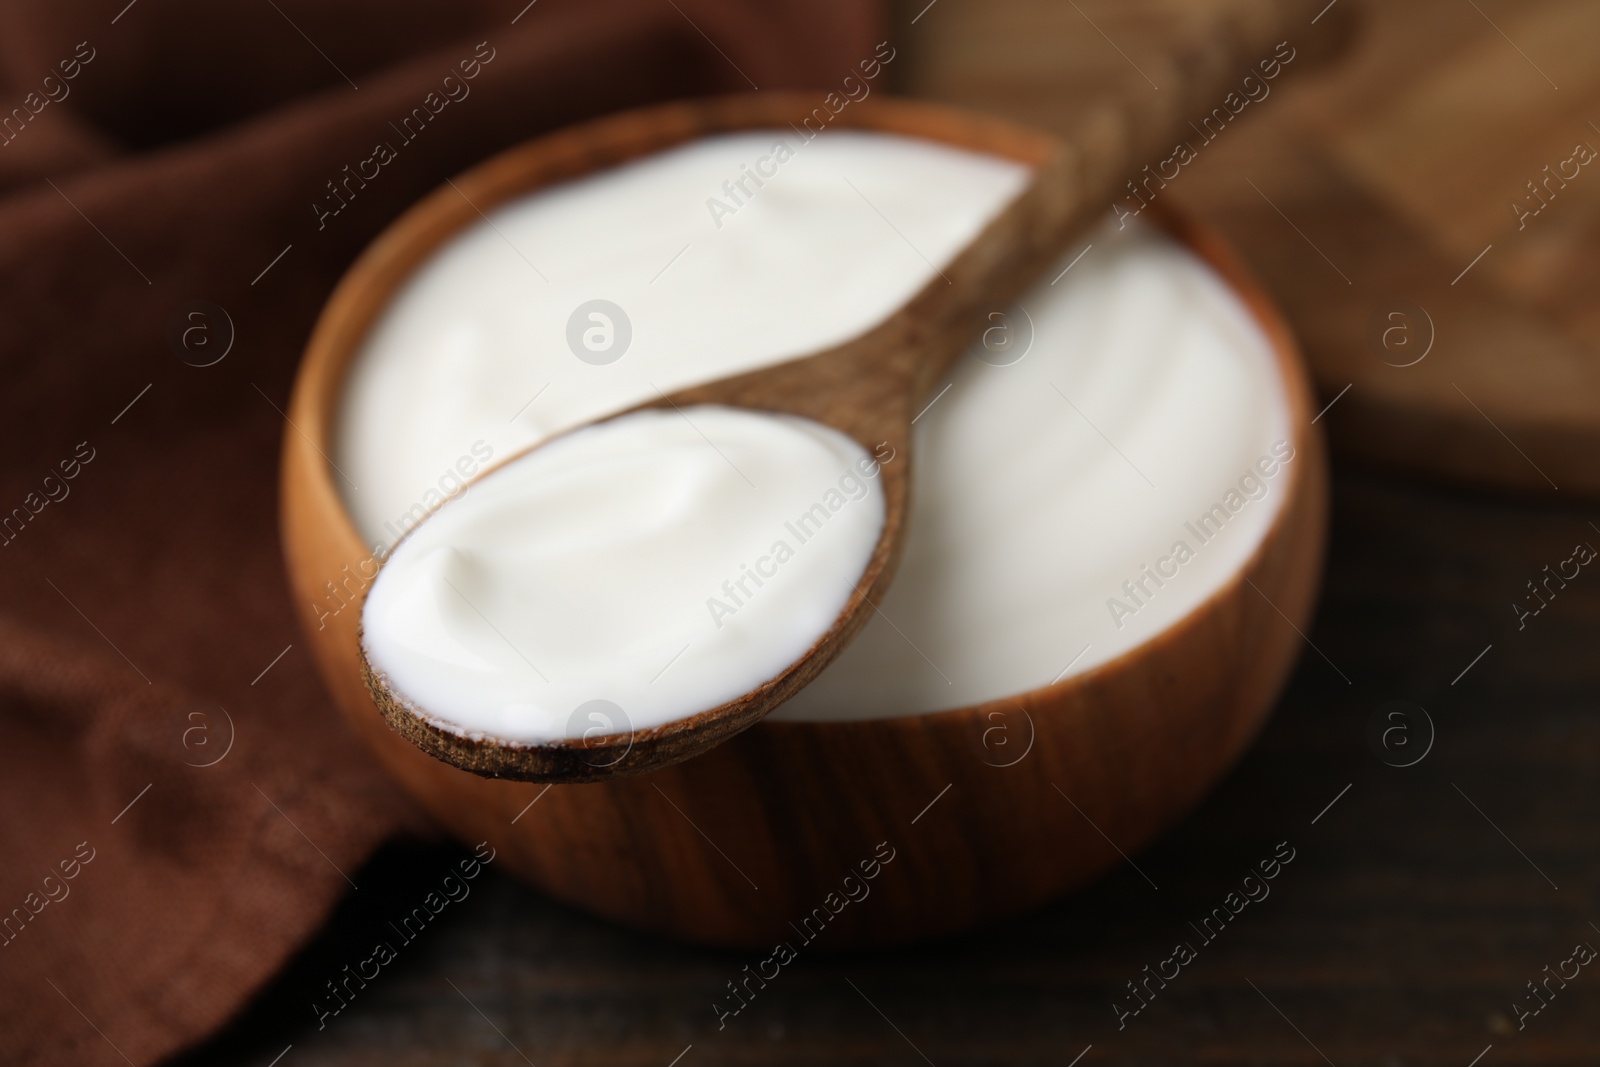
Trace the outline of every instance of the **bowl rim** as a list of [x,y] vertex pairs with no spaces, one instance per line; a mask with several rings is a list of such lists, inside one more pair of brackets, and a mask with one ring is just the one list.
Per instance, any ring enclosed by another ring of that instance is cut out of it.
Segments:
[[[358,531],[336,483],[329,451],[347,377],[367,337],[392,298],[438,250],[483,218],[485,211],[567,181],[577,180],[703,137],[742,131],[781,129],[779,115],[808,116],[816,100],[801,93],[757,92],[659,103],[560,128],[500,151],[442,183],[382,229],[347,269],[319,312],[296,373],[284,440],[283,495],[289,497],[295,454],[314,449],[298,491],[312,493],[311,510],[337,527],[328,534],[365,555],[364,562],[383,559]],[[1273,517],[1245,559],[1215,589],[1164,628],[1102,663],[1049,684],[959,707],[860,719],[759,721],[751,728],[783,731],[918,730],[1011,707],[1038,708],[1059,704],[1061,696],[1123,671],[1158,647],[1176,642],[1261,565],[1313,475],[1309,464],[1293,464]],[[1236,252],[1212,229],[1164,200],[1150,203],[1152,222],[1212,269],[1266,337],[1283,395],[1294,453],[1321,460],[1320,437],[1311,420],[1312,393],[1307,369],[1287,321]],[[829,128],[864,130],[922,139],[1040,167],[1060,141],[1054,135],[1001,118],[936,102],[876,95],[834,116]],[[354,606],[358,616],[367,592],[363,587]],[[286,516],[285,551],[293,554]]]

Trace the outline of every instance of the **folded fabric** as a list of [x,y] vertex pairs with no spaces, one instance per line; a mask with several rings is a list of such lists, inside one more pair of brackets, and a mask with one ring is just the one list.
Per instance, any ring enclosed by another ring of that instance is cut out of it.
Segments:
[[386,223],[449,176],[506,147],[572,121],[669,97],[832,84],[881,38],[877,7],[857,0],[548,0],[470,3],[141,0],[4,4],[0,57],[0,368],[0,766],[0,1063],[154,1062],[216,1029],[312,935],[381,840],[426,825],[338,719],[297,632],[279,554],[276,461],[293,370],[318,310],[344,268]]

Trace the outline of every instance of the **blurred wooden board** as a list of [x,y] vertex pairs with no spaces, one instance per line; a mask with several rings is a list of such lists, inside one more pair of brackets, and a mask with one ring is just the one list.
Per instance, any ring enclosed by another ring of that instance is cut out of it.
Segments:
[[1512,203],[1541,207],[1526,186],[1569,157],[1579,141],[1600,149],[1600,42],[1600,6],[1586,0],[1489,5],[1502,35],[1472,8],[1442,3],[1406,4],[1398,19],[1392,11],[1375,9],[1370,37],[1379,48],[1406,34],[1424,34],[1445,21],[1463,21],[1475,34],[1420,68],[1397,52],[1386,57],[1371,82],[1389,81],[1395,89],[1384,97],[1336,95],[1327,102],[1335,157],[1367,186],[1464,263],[1492,242],[1500,253],[1479,264],[1499,286],[1543,310],[1589,346],[1600,342],[1600,304],[1588,299],[1600,271],[1600,177],[1584,166],[1571,182],[1556,177],[1549,206],[1519,227]]
[[[1600,302],[1588,299],[1600,274],[1600,167],[1584,165],[1521,228],[1512,201],[1537,206],[1526,184],[1571,158],[1579,142],[1600,149],[1600,9],[1590,0],[1412,0],[1403,4],[1285,0],[1304,9],[1304,29],[1290,44],[1303,52],[1327,48],[1352,20],[1358,28],[1346,54],[1320,70],[1295,69],[1210,143],[1161,192],[1221,229],[1245,253],[1294,322],[1326,401],[1338,400],[1324,421],[1339,452],[1375,463],[1515,490],[1600,494]],[[942,0],[915,23],[905,91],[997,111],[1056,128],[1115,86],[1160,84],[1158,52],[1171,35],[1183,36],[1196,18],[1247,4],[1028,0]],[[1197,121],[1219,102],[1194,102]]]

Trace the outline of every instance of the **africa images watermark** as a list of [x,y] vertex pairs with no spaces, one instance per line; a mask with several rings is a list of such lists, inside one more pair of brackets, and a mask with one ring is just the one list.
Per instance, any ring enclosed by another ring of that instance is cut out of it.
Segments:
[[55,471],[42,477],[40,485],[42,491],[30,491],[24,497],[22,503],[0,518],[0,548],[6,547],[20,535],[23,529],[51,503],[60,503],[67,498],[71,490],[69,484],[96,455],[96,451],[86,440],[77,445],[72,456],[58,461],[59,477]]
[[[1220,905],[1203,918],[1200,925],[1189,924],[1197,933],[1201,949],[1212,943],[1249,904],[1264,901],[1271,893],[1269,884],[1296,856],[1296,851],[1285,840],[1275,845],[1273,857],[1258,861],[1257,870],[1241,879],[1240,890],[1228,892]],[[1169,956],[1159,961],[1154,972],[1148,964],[1143,967],[1143,977],[1126,983],[1135,1006],[1126,1006],[1113,999],[1111,1006],[1118,1020],[1120,1031],[1126,1027],[1127,1020],[1139,1014],[1169,982],[1176,980],[1184,968],[1198,958],[1199,951],[1188,941],[1179,941]]]
[[1174,543],[1169,553],[1157,559],[1153,565],[1145,564],[1137,576],[1122,583],[1122,596],[1108,597],[1106,604],[1112,620],[1120,630],[1126,617],[1135,615],[1152,600],[1165,584],[1179,575],[1181,567],[1197,555],[1198,549],[1220,535],[1226,523],[1249,503],[1263,499],[1270,493],[1270,480],[1296,457],[1294,447],[1281,439],[1271,446],[1271,455],[1263,455],[1238,479],[1237,486],[1228,489],[1220,500],[1184,527],[1196,540],[1198,547],[1193,547],[1182,537]]
[[96,58],[97,52],[86,40],[76,45],[73,55],[56,63],[59,76],[54,73],[44,76],[38,89],[27,92],[20,106],[14,107],[10,113],[0,118],[0,148],[8,147],[51,103],[60,103],[70,95],[71,87],[68,83],[79,75],[84,67]]
[[324,581],[325,593],[322,602],[311,605],[317,616],[319,630],[325,628],[328,619],[338,615],[343,609],[355,603],[377,574],[382,562],[396,543],[446,502],[470,488],[470,481],[494,455],[494,449],[482,438],[470,445],[469,454],[462,456],[442,473],[435,486],[428,488],[417,503],[384,525],[384,530],[393,536],[393,541],[377,541],[372,546],[372,553],[354,566],[345,563],[336,580]]
[[1272,56],[1258,62],[1259,77],[1253,72],[1244,76],[1239,90],[1227,93],[1220,104],[1203,117],[1198,126],[1192,121],[1188,124],[1200,137],[1198,146],[1188,140],[1180,141],[1167,158],[1143,168],[1144,178],[1125,182],[1137,205],[1136,209],[1113,204],[1121,228],[1125,228],[1129,219],[1139,215],[1166,185],[1182,173],[1182,168],[1197,159],[1201,150],[1215,140],[1251,103],[1264,101],[1271,92],[1269,84],[1298,53],[1286,40],[1277,45]]
[[784,523],[784,530],[796,541],[793,546],[784,538],[775,539],[768,553],[757,558],[753,566],[741,562],[739,574],[723,583],[721,591],[727,599],[714,596],[706,598],[706,606],[716,629],[722,629],[724,617],[736,615],[764,584],[764,579],[774,578],[782,565],[795,557],[798,548],[817,536],[831,518],[850,503],[865,498],[869,492],[867,481],[876,478],[882,466],[894,460],[896,452],[886,441],[874,448],[873,457],[864,457],[839,477],[837,486],[830,486],[818,501],[793,519]]
[[388,924],[396,935],[395,943],[385,940],[378,942],[368,956],[358,961],[353,970],[348,963],[341,968],[342,976],[324,983],[333,1000],[326,1006],[313,1000],[311,1008],[319,1023],[319,1030],[325,1028],[328,1019],[341,1013],[368,982],[376,979],[383,968],[398,957],[397,944],[402,948],[416,939],[433,919],[450,904],[464,901],[470,893],[469,882],[480,874],[484,866],[492,862],[497,852],[484,841],[476,846],[473,858],[459,860],[460,875],[453,873],[443,876],[438,890],[430,890],[419,905],[401,918],[399,927],[392,920]]
[[1538,1006],[1532,1008],[1524,1007],[1520,1000],[1514,1001],[1512,1007],[1517,1019],[1519,1031],[1526,1028],[1528,1020],[1540,1014],[1555,998],[1558,989],[1550,988],[1553,980],[1560,989],[1565,989],[1568,982],[1576,979],[1587,964],[1598,957],[1595,948],[1587,941],[1575,945],[1572,955],[1558,963],[1553,970],[1549,964],[1542,969],[1543,979],[1537,985],[1533,979],[1526,982],[1530,1002]]
[[60,903],[67,898],[71,890],[68,884],[96,857],[96,851],[87,840],[76,845],[73,856],[59,861],[55,870],[43,876],[39,890],[26,893],[22,904],[0,919],[0,948],[7,947],[51,902]]
[[[839,91],[830,91],[797,128],[791,123],[802,147],[819,136],[850,103],[863,101],[871,92],[870,84],[896,56],[896,50],[885,41],[878,44],[872,58],[862,60],[858,65],[861,74],[859,78],[853,73],[844,77]],[[740,164],[740,175],[723,182],[721,190],[725,199],[714,196],[707,199],[706,206],[716,228],[722,228],[725,217],[734,215],[753,198],[766,182],[777,176],[781,167],[794,158],[798,150],[781,137],[774,140],[767,154],[759,156],[750,164]]]
[[[822,902],[801,919],[799,926],[791,925],[802,940],[802,948],[822,933],[828,923],[851,903],[864,901],[872,891],[868,883],[881,873],[883,867],[896,859],[896,850],[885,840],[876,846],[873,857],[858,861],[859,877],[853,872],[842,877],[839,891],[828,892]],[[740,1013],[767,983],[778,978],[782,968],[798,958],[798,950],[786,940],[775,946],[771,954],[757,964],[753,973],[749,964],[742,969],[743,977],[737,986],[732,979],[726,983],[733,1006],[726,1006],[720,1001],[711,1005],[718,1018],[719,1030],[726,1028],[727,1019]]]
[[[1582,567],[1596,558],[1596,550],[1588,541],[1576,545],[1571,556],[1557,564],[1554,572],[1548,563],[1542,569],[1543,578],[1537,586],[1532,578],[1525,583],[1531,595],[1524,595],[1523,600],[1528,602],[1528,608],[1514,601],[1511,605],[1519,623],[1518,630],[1525,629],[1529,618],[1536,616],[1555,599],[1558,590],[1566,588],[1568,582],[1575,579],[1580,575]],[[1551,587],[1552,581],[1556,583],[1556,589]],[[1539,592],[1542,586],[1544,596]]]
[[[1518,220],[1518,231],[1525,229],[1530,219],[1540,214],[1556,198],[1558,191],[1566,188],[1567,184],[1580,176],[1581,169],[1600,155],[1590,142],[1580,142],[1574,145],[1571,156],[1556,163],[1554,172],[1549,164],[1544,165],[1539,179],[1530,179],[1525,183],[1528,191],[1522,202],[1515,200],[1510,201],[1511,210]],[[1528,206],[1529,200],[1534,206]]]
[[[398,136],[400,149],[415,140],[428,125],[453,102],[460,103],[471,94],[470,82],[496,57],[496,50],[485,41],[478,44],[472,58],[460,60],[457,65],[459,76],[454,70],[444,76],[439,90],[429,91],[418,105],[396,123],[388,123]],[[380,176],[383,167],[398,158],[398,148],[389,140],[376,143],[370,156],[342,169],[343,177],[326,181],[329,197],[311,204],[320,231],[325,228],[328,220],[342,212],[366,185]]]

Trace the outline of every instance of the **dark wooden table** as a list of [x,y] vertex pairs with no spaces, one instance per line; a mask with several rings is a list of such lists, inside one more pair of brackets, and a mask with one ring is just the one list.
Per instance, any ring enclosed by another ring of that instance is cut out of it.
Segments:
[[[1533,1006],[1526,986],[1586,941],[1600,948],[1600,869],[1594,844],[1600,817],[1600,725],[1593,682],[1600,663],[1600,574],[1585,570],[1521,631],[1511,605],[1543,567],[1568,558],[1576,542],[1600,543],[1591,508],[1558,499],[1501,499],[1337,470],[1332,551],[1324,600],[1292,684],[1257,745],[1199,811],[1135,860],[1160,889],[1127,867],[1042,911],[941,942],[881,954],[801,959],[720,1033],[710,1004],[747,959],[628,933],[573,911],[491,871],[320,1032],[310,1006],[324,982],[368,954],[384,923],[413,907],[457,854],[448,846],[392,846],[358,876],[361,901],[348,900],[322,935],[232,1028],[182,1063],[266,1065],[292,1044],[280,1067],[338,1064],[619,1064],[666,1067],[691,1044],[679,1067],[741,1063],[1068,1064],[1091,1044],[1080,1063],[1466,1065],[1492,1044],[1480,1063],[1593,1064],[1600,1056],[1600,967],[1586,967],[1519,1031],[1513,1005]],[[1386,766],[1368,740],[1369,723],[1381,705],[1397,698],[1424,706],[1437,732],[1427,757],[1408,769]],[[1283,840],[1296,859],[1209,945],[1190,930]],[[1111,1004],[1184,939],[1199,956],[1120,1032]]]
[[[1519,1028],[1517,1009],[1537,1006],[1526,986],[1569,958],[1580,941],[1600,947],[1600,873],[1595,842],[1600,815],[1600,719],[1594,707],[1600,663],[1600,571],[1587,567],[1521,630],[1512,605],[1581,541],[1600,546],[1600,509],[1556,490],[1520,499],[1446,488],[1336,461],[1332,548],[1324,599],[1294,679],[1257,746],[1194,814],[1135,860],[1151,881],[1128,867],[1038,912],[914,949],[846,957],[804,956],[721,1032],[710,1005],[748,958],[628,933],[557,904],[491,870],[321,1031],[311,1008],[327,981],[369,954],[388,923],[415,905],[459,854],[452,845],[391,845],[358,876],[361,900],[348,899],[320,936],[231,1028],[180,1061],[185,1065],[607,1064],[694,1067],[710,1064],[1266,1064],[1409,1065],[1592,1064],[1600,1060],[1600,967],[1585,967]],[[946,1],[926,17],[903,90],[995,106],[1049,124],[1051,76],[1088,86],[1100,40],[1055,0]],[[1296,851],[1293,862],[1209,944],[1192,930],[1281,841]],[[1120,1031],[1112,1002],[1134,1003],[1125,984],[1169,956],[1176,941],[1195,944],[1198,956]],[[1425,707],[1434,736],[1417,724],[1387,752],[1368,736],[1385,703],[1400,699]],[[907,38],[921,2],[901,5],[896,33]],[[1427,750],[1420,762],[1400,769],[1396,754]]]

